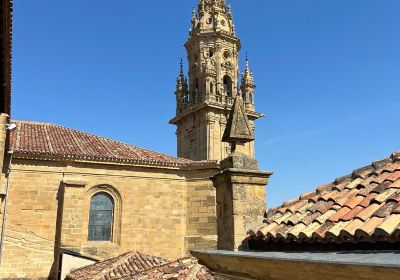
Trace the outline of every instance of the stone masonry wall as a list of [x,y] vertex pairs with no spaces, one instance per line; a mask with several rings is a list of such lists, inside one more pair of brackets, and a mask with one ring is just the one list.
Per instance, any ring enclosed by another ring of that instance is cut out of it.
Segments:
[[[191,171],[183,172],[179,170],[66,162],[52,162],[21,160],[17,159],[13,162],[6,230],[5,248],[2,266],[0,270],[0,279],[54,279],[59,269],[58,262],[59,248],[77,252],[85,256],[101,260],[109,258],[131,250],[136,250],[146,253],[172,259],[184,256],[190,248],[212,248],[216,242],[214,189],[208,177],[214,171]],[[87,242],[90,198],[97,192],[106,192],[114,198],[115,206],[114,213],[113,242]]]
[[188,181],[187,200],[187,205],[188,209],[187,214],[187,235],[185,239],[187,251],[200,248],[205,249],[216,249],[217,243],[216,205],[216,198],[215,189],[210,179],[193,179]]

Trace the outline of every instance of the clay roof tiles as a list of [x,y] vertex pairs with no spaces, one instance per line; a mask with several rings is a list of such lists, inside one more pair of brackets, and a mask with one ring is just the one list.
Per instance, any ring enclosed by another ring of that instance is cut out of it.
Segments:
[[18,127],[10,133],[10,147],[16,154],[28,156],[44,156],[62,158],[96,161],[119,162],[162,166],[183,167],[188,166],[198,166],[215,165],[215,162],[209,161],[193,161],[174,157],[112,140],[53,124],[28,121],[11,121]]
[[321,186],[314,191],[302,195],[297,199],[287,201],[283,205],[266,212],[263,226],[257,230],[250,232],[250,238],[256,240],[267,243],[271,242],[275,243],[281,241],[287,243],[294,242],[321,243],[340,243],[347,242],[356,243],[361,241],[366,242],[388,241],[393,242],[400,241],[400,153],[396,152],[389,158],[376,162],[369,166],[354,170],[351,175],[337,179],[332,183]]
[[154,257],[134,251],[122,255],[115,258],[84,267],[74,271],[67,275],[66,280],[133,280],[142,279],[140,280],[153,279],[200,280],[210,280],[215,279],[213,275],[206,267],[199,265],[194,258],[189,257],[173,261],[168,261],[158,257]]

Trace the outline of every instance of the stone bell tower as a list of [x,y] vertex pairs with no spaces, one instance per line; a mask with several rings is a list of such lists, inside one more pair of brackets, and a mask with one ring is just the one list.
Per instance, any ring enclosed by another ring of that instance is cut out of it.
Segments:
[[[198,10],[193,10],[192,17],[192,26],[189,32],[189,38],[185,45],[188,61],[188,80],[184,74],[182,61],[176,88],[176,116],[169,122],[177,126],[177,148],[179,157],[195,160],[215,160],[220,161],[225,158],[231,153],[231,144],[222,141],[223,133],[227,124],[228,116],[236,96],[241,95],[245,103],[245,109],[252,129],[254,132],[254,121],[264,115],[255,112],[254,99],[255,86],[252,73],[249,68],[249,62],[246,58],[246,68],[242,74],[240,86],[239,84],[240,76],[238,55],[241,48],[240,40],[236,34],[231,7],[226,5],[225,0],[199,0]],[[249,155],[254,156],[254,140],[245,145]]]

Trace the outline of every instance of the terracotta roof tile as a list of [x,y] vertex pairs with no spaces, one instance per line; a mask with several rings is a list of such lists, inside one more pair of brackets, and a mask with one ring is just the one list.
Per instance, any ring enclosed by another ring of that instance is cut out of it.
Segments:
[[156,257],[149,256],[138,252],[131,252],[112,259],[97,263],[74,271],[67,275],[66,280],[73,280],[139,280],[166,279],[189,280],[197,280],[214,279],[213,274],[205,267],[198,264],[194,258],[189,257],[173,261],[169,261]]
[[373,213],[372,217],[376,217],[383,218],[389,217],[393,210],[395,210],[397,206],[397,203],[393,202],[387,202],[389,203],[382,204],[380,208],[376,211]]
[[375,169],[372,165],[370,166],[368,166],[357,169],[352,172],[353,177],[355,178],[359,178],[364,179],[368,177]]
[[385,171],[393,173],[398,173],[395,171],[400,171],[400,164],[398,163],[394,163],[386,165],[383,169],[383,171]]
[[375,177],[376,177],[376,175],[372,175],[372,176],[365,178],[365,180],[360,183],[359,184],[365,187],[369,187],[372,181],[374,181]]
[[346,189],[352,189],[357,187],[363,180],[360,178],[358,178],[356,179],[345,186]]
[[368,206],[368,207],[363,210],[358,214],[355,217],[360,219],[364,221],[366,221],[382,206],[379,204],[375,203]]
[[299,213],[301,212],[297,212],[293,215],[292,215],[286,219],[284,223],[286,223],[288,225],[295,225],[299,223],[301,221],[308,215],[310,215],[310,213],[309,212]]
[[163,166],[193,166],[210,164],[210,161],[203,161],[197,162],[185,159],[178,158],[130,145],[71,129],[54,124],[25,121],[11,121],[18,127],[10,133],[10,148],[17,154],[25,156],[42,156],[83,160],[96,161],[123,162]]
[[364,208],[360,206],[357,206],[354,208],[349,212],[344,215],[339,219],[342,221],[349,221],[353,220],[356,216],[357,215],[362,211],[364,210]]
[[302,223],[307,226],[311,224],[316,219],[320,216],[321,216],[321,213],[320,212],[310,213],[308,212],[306,216],[304,216],[302,220],[299,222]]
[[396,192],[396,193],[391,196],[388,200],[389,201],[394,201],[400,203],[400,194]]
[[392,213],[395,214],[400,214],[400,205],[395,209],[394,209]]
[[331,201],[335,201],[335,198],[341,195],[342,193],[338,190],[334,190],[330,192],[325,192],[321,194],[320,200],[326,201],[331,200]]
[[358,229],[356,230],[356,234],[357,236],[370,237],[381,223],[384,221],[384,218],[373,217],[366,222]]
[[278,229],[276,233],[276,238],[279,239],[285,239],[287,236],[288,232],[290,232],[293,227],[292,225],[287,225],[289,226],[284,226],[280,228],[279,227],[279,231]]
[[294,226],[288,234],[288,238],[290,238],[296,240],[298,239],[299,235],[302,231],[303,230],[307,227],[305,224],[301,223],[297,224],[299,225]]
[[329,218],[328,220],[332,222],[337,222],[341,220],[341,218],[351,211],[351,209],[347,207],[344,207],[342,208]]
[[[378,185],[376,184],[372,184],[374,185],[369,185],[366,187],[359,190],[358,195],[364,196],[365,197],[372,193],[370,192],[373,191]],[[375,194],[378,194],[376,191]]]
[[348,200],[348,201],[343,205],[352,209],[355,207],[365,199],[363,196],[356,196],[353,198]]
[[263,237],[266,236],[267,233],[272,231],[273,230],[277,227],[278,227],[278,224],[274,222],[273,222],[267,226],[260,229],[258,233],[258,234],[262,234]]
[[[353,171],[351,176],[346,176],[336,179],[334,183],[322,185],[316,191],[303,194],[296,200],[291,200],[280,208],[285,208],[284,213],[277,215],[275,208],[267,215],[270,225],[266,224],[258,232],[265,236],[270,233],[275,239],[278,232],[278,238],[286,242],[296,242],[303,241],[311,243],[315,242],[332,243],[367,241],[374,242],[378,240],[386,239],[391,242],[400,240],[400,151],[397,157],[393,156],[384,160],[375,162],[370,166]],[[264,242],[273,242],[273,239],[264,239]]]
[[340,234],[343,229],[347,227],[346,226],[350,224],[350,221],[344,222],[340,221],[340,222],[335,223],[335,225],[326,232],[326,238],[336,239]]
[[335,210],[330,210],[321,215],[315,218],[315,220],[321,224],[325,223],[325,222],[338,211]]
[[308,210],[312,213],[316,212],[323,213],[331,209],[334,204],[335,203],[331,201],[327,202],[323,201],[319,201],[313,206]]
[[386,180],[389,181],[393,182],[399,180],[400,178],[400,170],[396,170],[394,173],[390,173],[390,176],[387,177]]
[[308,199],[312,197],[316,194],[313,190],[312,192],[309,192],[301,195],[299,198],[302,200]]
[[377,227],[376,232],[377,235],[390,236],[396,229],[400,224],[400,214],[396,214],[390,216],[386,219]]
[[376,193],[370,193],[369,195],[364,198],[365,199],[361,201],[359,205],[360,206],[365,208],[369,206],[371,202],[378,194]]
[[379,194],[384,193],[382,192],[386,191],[387,187],[387,184],[383,183],[381,184],[380,184],[375,187],[374,188],[371,192]]
[[341,236],[346,239],[350,239],[354,237],[356,230],[360,228],[364,223],[364,222],[358,219],[353,219],[355,220],[351,220],[351,222],[345,227],[341,230],[340,235]]
[[291,227],[292,226],[288,226],[284,224],[281,224],[271,230],[266,234],[267,237],[271,239],[275,239],[277,238],[277,234],[283,230],[287,227]]
[[322,224],[317,222],[315,222],[309,225],[305,228],[299,233],[299,238],[302,239],[307,239],[311,238],[313,233],[319,228],[323,225]]
[[396,193],[397,190],[391,188],[384,191],[384,192],[376,196],[372,201],[373,202],[383,203],[384,202],[388,200],[392,195]]
[[301,201],[288,208],[288,211],[292,213],[293,214],[298,210],[303,207],[303,206],[307,204],[307,201],[305,200],[301,200]]
[[383,183],[386,179],[392,175],[394,173],[387,172],[383,172],[385,173],[380,174],[378,177],[374,178],[373,182],[375,182],[379,184]]
[[331,183],[329,184],[321,185],[321,186],[317,188],[317,192],[320,193],[327,191],[331,191],[332,189],[335,185],[336,184]]
[[353,189],[349,191],[349,192],[335,200],[335,204],[342,206],[346,206],[344,205],[348,202],[352,202],[350,201],[358,194],[358,190],[357,189]]
[[328,221],[326,223],[322,224],[322,226],[316,230],[313,234],[313,237],[324,240],[327,231],[334,226],[335,226],[335,223]]

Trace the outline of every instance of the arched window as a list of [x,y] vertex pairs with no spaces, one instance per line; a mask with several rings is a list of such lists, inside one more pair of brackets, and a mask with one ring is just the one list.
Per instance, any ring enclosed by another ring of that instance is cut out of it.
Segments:
[[199,81],[197,77],[194,81],[194,91],[196,91],[197,92],[199,88]]
[[113,226],[114,206],[114,202],[112,197],[106,193],[96,193],[92,198],[90,204],[89,222],[88,239],[90,241],[111,241],[112,237]]
[[253,103],[253,96],[250,92],[249,99],[249,101],[252,105]]
[[210,93],[213,94],[214,92],[214,85],[211,81],[210,86]]
[[232,80],[227,74],[226,77],[225,75],[223,79],[224,93],[225,95],[232,96],[232,92],[233,84]]

